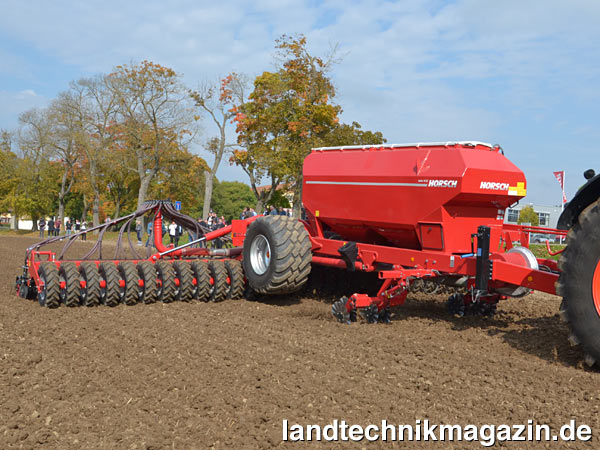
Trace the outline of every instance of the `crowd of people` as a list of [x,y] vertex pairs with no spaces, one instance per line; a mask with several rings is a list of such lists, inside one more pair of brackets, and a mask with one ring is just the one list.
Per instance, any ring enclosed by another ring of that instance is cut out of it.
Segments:
[[276,215],[291,216],[291,210],[287,210],[287,211],[282,207],[277,208],[272,205],[269,208],[264,211],[263,215]]
[[[218,216],[215,212],[211,210],[206,220],[201,217],[197,219],[199,225],[205,230],[213,231],[227,226],[227,222],[224,216]],[[170,244],[177,246],[179,245],[179,241],[184,232],[182,226],[172,221],[166,226],[163,222],[162,231],[163,238],[168,233]],[[148,247],[153,245],[153,236],[154,230],[152,221],[149,221],[147,225],[147,235],[148,235],[145,246]],[[136,222],[136,230],[138,245],[142,245],[143,234],[141,221],[138,219]],[[197,239],[193,231],[188,229],[187,232],[189,242]],[[219,249],[222,244],[221,240],[214,240]]]
[[[63,225],[60,218],[51,217],[47,222],[43,217],[38,220],[39,237],[43,239],[47,228],[47,236],[50,237],[59,236]],[[88,230],[87,229],[87,222],[76,219],[74,223],[68,217],[65,221],[64,225],[65,237],[77,232]],[[87,237],[87,233],[82,233],[81,238],[85,241]]]
[[[291,209],[285,209],[282,207],[277,208],[272,205],[263,211],[263,216],[270,215],[276,215],[291,216]],[[249,207],[245,207],[240,215],[240,219],[244,219],[258,215],[254,208]]]

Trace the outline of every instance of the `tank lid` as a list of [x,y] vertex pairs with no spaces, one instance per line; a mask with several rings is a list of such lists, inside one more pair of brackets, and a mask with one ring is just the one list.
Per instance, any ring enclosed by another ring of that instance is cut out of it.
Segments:
[[392,144],[362,145],[327,147],[312,148],[312,150],[316,151],[339,150],[352,150],[380,148],[409,148],[432,147],[449,147],[458,146],[469,147],[484,146],[493,149],[494,147],[492,144],[475,141],[450,141],[446,142],[430,142],[414,143]]

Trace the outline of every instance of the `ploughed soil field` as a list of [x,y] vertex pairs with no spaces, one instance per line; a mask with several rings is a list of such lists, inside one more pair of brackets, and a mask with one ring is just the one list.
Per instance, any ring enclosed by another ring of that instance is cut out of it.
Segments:
[[[366,426],[370,423],[414,424],[417,418],[445,424],[526,424],[529,419],[552,426],[554,430],[573,419],[592,428],[594,435],[592,442],[503,443],[509,448],[600,448],[600,372],[585,368],[581,351],[568,345],[568,328],[558,320],[559,298],[538,293],[500,303],[495,318],[454,318],[446,312],[444,296],[411,295],[404,306],[393,311],[391,324],[339,324],[330,315],[331,298],[308,293],[287,298],[229,301],[218,303],[178,303],[109,307],[47,309],[14,295],[14,281],[23,261],[25,248],[35,241],[30,238],[0,235],[0,448],[198,448],[241,449],[307,446],[282,442],[282,419],[301,424],[326,424],[337,419]],[[455,448],[481,448],[478,443],[368,443],[364,441],[350,447]],[[345,444],[328,442],[307,444],[332,449]]]

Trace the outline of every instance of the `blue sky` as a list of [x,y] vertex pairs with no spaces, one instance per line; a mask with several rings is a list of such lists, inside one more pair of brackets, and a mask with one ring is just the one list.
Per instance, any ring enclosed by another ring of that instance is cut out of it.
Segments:
[[[311,52],[324,55],[333,44],[339,44],[343,60],[331,72],[346,123],[356,120],[367,129],[382,131],[389,142],[472,140],[501,144],[509,158],[525,172],[528,180],[528,201],[549,205],[560,202],[560,189],[551,172],[566,169],[567,194],[569,199],[583,182],[582,171],[591,167],[600,172],[600,2],[596,0],[492,1],[470,0],[442,1],[306,0],[206,1],[59,1],[4,1],[0,22],[0,128],[15,129],[19,114],[29,108],[43,106],[76,79],[110,71],[115,65],[148,59],[177,70],[191,88],[235,70],[252,76],[273,68],[274,40],[282,34],[305,33]],[[248,181],[241,170],[224,164],[217,175],[222,179]],[[214,132],[206,121],[205,136]],[[195,150],[209,160],[199,144]]]

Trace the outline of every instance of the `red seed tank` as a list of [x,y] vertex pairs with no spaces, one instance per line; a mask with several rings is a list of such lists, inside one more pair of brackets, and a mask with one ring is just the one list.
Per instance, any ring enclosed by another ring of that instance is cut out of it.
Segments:
[[303,173],[303,204],[308,216],[321,222],[325,229],[338,234],[345,240],[392,245],[405,248],[436,250],[455,253],[468,253],[471,249],[470,233],[476,233],[478,224],[492,226],[492,244],[498,244],[501,232],[495,233],[493,226],[503,224],[505,209],[526,195],[526,181],[523,172],[506,158],[500,148],[477,142],[460,142],[456,143],[437,143],[316,148],[305,158]]

